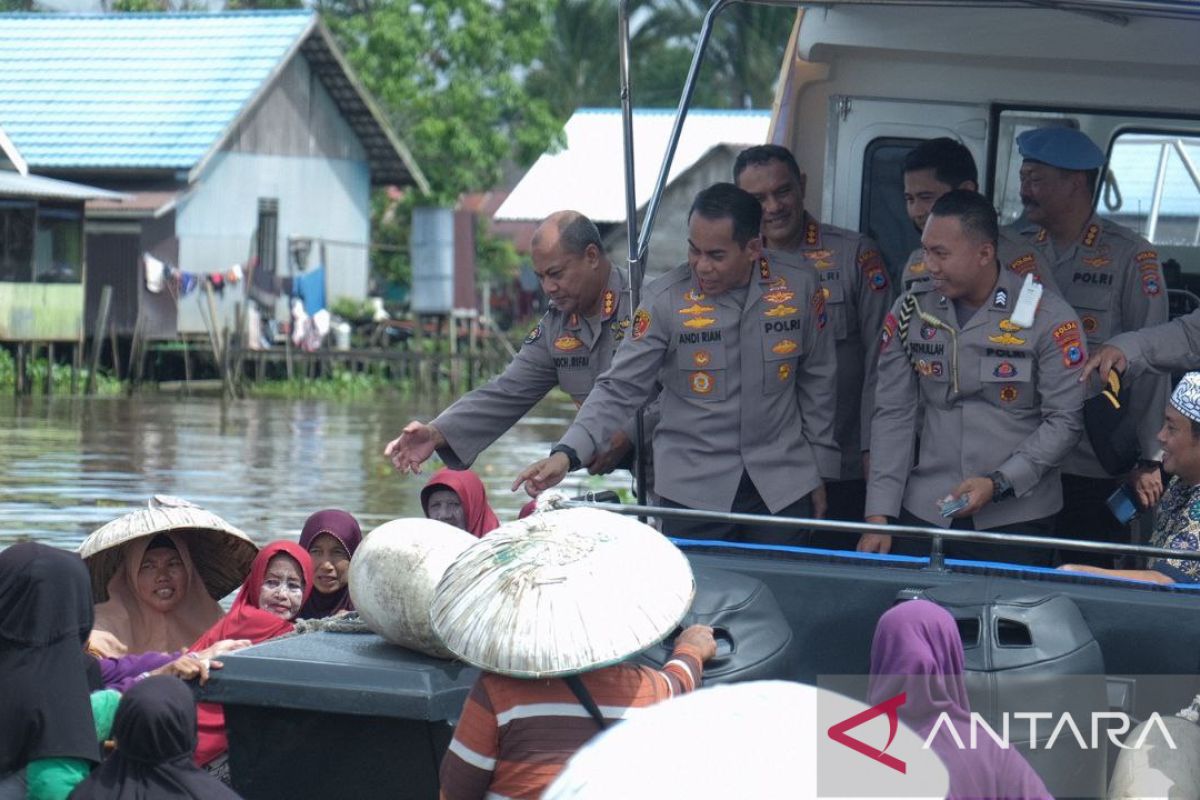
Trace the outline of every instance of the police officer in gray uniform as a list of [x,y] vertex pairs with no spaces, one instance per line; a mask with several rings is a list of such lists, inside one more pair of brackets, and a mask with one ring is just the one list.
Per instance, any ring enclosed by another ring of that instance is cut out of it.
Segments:
[[[763,242],[776,257],[774,262],[814,268],[819,275],[827,309],[828,323],[836,342],[838,396],[825,401],[836,406],[835,436],[842,453],[838,472],[826,476],[830,518],[856,521],[862,518],[865,489],[864,470],[874,392],[875,343],[894,294],[879,248],[871,239],[857,232],[818,222],[803,208],[805,180],[790,150],[777,145],[760,145],[741,151],[734,164],[735,183],[754,196],[763,207]],[[839,532],[814,534],[814,545],[853,548],[854,537]]]
[[[610,365],[616,345],[628,334],[631,325],[627,278],[609,263],[594,223],[576,211],[559,211],[547,218],[535,232],[532,244],[533,268],[553,306],[526,338],[523,346],[504,371],[488,384],[461,397],[429,423],[412,420],[384,451],[398,470],[415,472],[435,450],[450,468],[467,469],[477,457],[557,385],[580,406],[599,375]],[[590,467],[594,473],[607,472],[628,460],[634,423],[626,419],[626,425],[613,430]]]
[[1200,369],[1200,308],[1161,325],[1121,334],[1111,339],[1090,356],[1080,380],[1086,380],[1094,371],[1102,381],[1107,381],[1110,369],[1124,373],[1127,369],[1132,377],[1147,371],[1165,372],[1172,371],[1191,371]]
[[[881,336],[876,404],[871,443],[872,458],[866,521],[883,525],[898,517],[900,523],[1049,535],[1062,498],[1057,466],[1082,434],[1083,387],[1075,377],[1085,360],[1082,328],[1072,309],[1057,294],[1043,291],[1033,314],[1018,314],[1025,279],[997,263],[997,218],[988,200],[974,191],[954,190],[934,203],[922,240],[932,281],[932,291],[903,294],[887,317]],[[1036,548],[949,542],[945,550],[949,556],[1049,565],[1052,552]],[[858,544],[861,551],[928,554],[930,543],[865,533]],[[915,465],[918,411],[923,412],[919,457]],[[956,512],[949,503],[966,501]]]
[[[908,215],[919,233],[923,231],[932,205],[944,194],[954,189],[978,190],[977,168],[970,150],[959,141],[945,136],[922,142],[906,155],[903,168],[904,196]],[[1036,250],[1015,233],[1002,228],[997,248],[1000,264],[1023,276],[1032,272],[1040,278],[1049,271]],[[901,287],[919,293],[931,289],[931,279],[924,261],[924,250],[918,246],[911,254],[902,273]]]
[[[657,378],[662,385],[660,419],[653,440],[656,490],[665,506],[807,517],[824,513],[822,475],[835,473],[839,457],[833,434],[833,409],[827,399],[835,393],[835,355],[825,300],[813,269],[773,264],[763,253],[759,238],[762,210],[754,197],[730,184],[717,184],[697,194],[689,218],[689,261],[650,284],[634,317],[630,336],[620,345],[611,368],[601,376],[565,435],[548,457],[524,469],[514,482],[514,490],[524,482],[532,495],[558,483],[571,470],[587,464],[647,397]],[[689,522],[665,518],[663,531],[670,535],[796,544],[804,542],[804,533],[784,528]]]
[[[1097,348],[1111,337],[1168,321],[1167,293],[1157,253],[1142,236],[1095,214],[1093,199],[1097,177],[1106,155],[1084,133],[1064,127],[1028,130],[1017,137],[1017,146],[1024,159],[1021,169],[1021,197],[1028,223],[1014,227],[1026,241],[1034,246],[1051,267],[1053,282],[1078,315],[1090,348]],[[1132,488],[1145,509],[1155,505],[1163,490],[1157,433],[1161,427],[1169,386],[1166,376],[1146,374],[1131,381],[1130,413],[1137,419],[1142,461],[1127,475],[1110,476],[1099,463],[1089,440],[1085,436],[1063,464],[1064,508],[1056,523],[1056,533],[1062,537],[1095,540],[1129,541],[1129,532],[1109,511],[1105,501],[1122,480]],[[1104,567],[1114,566],[1111,557],[1079,552],[1063,558]],[[1088,396],[1099,393],[1099,385],[1088,385]]]

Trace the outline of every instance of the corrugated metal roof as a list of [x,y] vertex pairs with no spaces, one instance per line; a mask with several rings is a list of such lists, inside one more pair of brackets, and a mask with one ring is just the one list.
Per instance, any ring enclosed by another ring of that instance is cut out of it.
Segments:
[[68,15],[46,14],[0,15],[0,121],[32,169],[87,168],[191,168],[205,155],[316,19],[313,13],[289,11],[261,13]]
[[[539,220],[559,209],[575,209],[599,223],[625,221],[624,163],[621,112],[617,109],[582,109],[575,112],[565,126],[566,146],[559,152],[542,154],[495,214],[495,220]],[[668,178],[669,182],[695,164],[714,147],[724,144],[740,145],[760,144],[766,141],[770,119],[769,111],[724,111],[696,109],[688,113]],[[633,115],[636,195],[639,210],[648,201],[665,152],[675,110],[636,110]]]
[[121,201],[125,195],[80,184],[33,175],[23,175],[16,172],[0,171],[0,196],[66,200],[86,200],[96,198],[103,198],[114,201]]

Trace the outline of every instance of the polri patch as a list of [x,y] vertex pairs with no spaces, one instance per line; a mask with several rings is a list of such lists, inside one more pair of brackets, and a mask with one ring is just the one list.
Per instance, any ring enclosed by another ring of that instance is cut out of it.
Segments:
[[885,318],[883,328],[880,339],[880,353],[886,351],[895,335],[898,325],[897,319],[890,311]]
[[531,344],[537,341],[542,336],[543,330],[542,325],[538,324],[531,330],[524,340],[524,344]]
[[651,322],[651,315],[646,309],[638,309],[634,315],[632,329],[632,339],[635,341],[641,339],[648,330]]
[[1017,368],[1010,362],[1004,361],[997,365],[993,371],[993,376],[998,378],[1009,379],[1016,377],[1019,374]]

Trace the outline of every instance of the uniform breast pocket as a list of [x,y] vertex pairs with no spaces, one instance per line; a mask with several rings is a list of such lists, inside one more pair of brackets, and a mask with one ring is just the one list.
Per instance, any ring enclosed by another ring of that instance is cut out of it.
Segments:
[[822,280],[821,287],[825,301],[830,324],[836,340],[841,341],[847,337],[849,329],[849,312],[846,302],[846,295],[845,288],[841,280],[835,279],[831,280]]
[[578,364],[572,367],[561,367],[557,370],[559,385],[562,390],[578,401],[582,400],[590,391],[594,382],[592,372],[585,359],[582,364]]
[[1036,405],[1035,388],[1033,380],[1033,364],[1029,359],[1009,358],[983,358],[980,363],[980,377],[983,396],[992,404],[1011,411],[1028,410]]
[[723,344],[718,342],[710,344],[681,345],[677,352],[676,376],[677,390],[680,395],[704,402],[717,402],[725,399],[727,388],[726,384],[727,376],[725,348]]
[[796,368],[803,350],[802,331],[798,329],[784,333],[771,334],[763,338],[764,380],[764,392],[769,394],[794,388]]
[[[1113,313],[1111,309],[1112,293],[1109,288],[1088,285],[1072,284],[1067,298],[1077,313],[1089,344],[1100,344],[1116,334],[1112,329]],[[1107,273],[1103,273],[1103,277],[1113,277]]]

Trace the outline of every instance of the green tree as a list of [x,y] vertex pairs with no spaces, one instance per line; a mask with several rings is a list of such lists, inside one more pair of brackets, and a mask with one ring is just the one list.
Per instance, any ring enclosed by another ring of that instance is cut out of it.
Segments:
[[[499,183],[507,164],[528,165],[554,142],[564,120],[552,112],[549,102],[530,93],[523,80],[546,44],[551,0],[428,0],[411,4],[402,0],[320,0],[318,7],[358,74],[412,151],[431,186],[425,197],[410,190],[400,202],[391,197],[375,198],[375,241],[406,245],[409,211],[415,204],[450,205],[464,192],[489,189]],[[377,267],[396,280],[407,274],[407,255],[400,253],[376,258]]]

